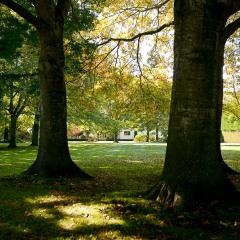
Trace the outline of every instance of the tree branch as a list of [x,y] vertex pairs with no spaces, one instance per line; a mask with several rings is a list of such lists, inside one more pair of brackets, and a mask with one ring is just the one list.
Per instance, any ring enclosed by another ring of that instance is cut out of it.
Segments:
[[37,28],[39,28],[40,23],[41,23],[40,19],[31,14],[31,13],[19,4],[11,0],[0,0],[0,3],[6,6],[15,12],[20,16],[30,23],[31,24]]
[[113,41],[122,42],[120,41],[129,42],[136,40],[136,39],[141,37],[143,36],[152,35],[158,33],[164,29],[173,25],[174,25],[174,22],[169,22],[171,23],[164,24],[162,25],[158,28],[157,29],[144,32],[138,34],[132,37],[128,38],[110,38],[107,40],[101,43],[97,44],[98,47],[104,45],[108,44],[109,42]]
[[120,42],[118,41],[117,45],[111,49],[99,63],[94,66],[91,70],[98,68],[99,64],[100,66],[101,64],[113,51],[117,48],[118,48]]
[[135,10],[139,12],[144,12],[148,11],[162,8],[163,6],[167,4],[170,0],[165,0],[165,1],[159,4],[157,4],[151,7],[133,7],[135,6],[131,7],[128,7],[123,9],[122,11],[130,11]]
[[23,77],[29,77],[36,76],[40,73],[37,72],[33,72],[35,73],[23,73],[19,74],[11,73],[2,73],[0,74],[0,78],[11,79],[17,79]]
[[138,66],[140,73],[140,77],[144,76],[142,70],[139,58],[140,43],[140,39],[141,37],[138,38],[137,49],[137,53],[136,57]]
[[229,24],[224,28],[222,36],[223,36],[223,40],[226,41],[227,41],[228,38],[239,28],[240,28],[240,18],[237,19]]
[[119,54],[120,42],[118,42],[116,54],[117,54],[116,56],[115,65],[115,69],[116,67],[118,62]]
[[21,114],[26,106],[28,100],[29,99],[25,98],[22,103],[19,107],[17,113],[16,111],[17,116],[21,115]]
[[18,112],[21,107],[22,99],[23,98],[21,94],[20,93],[18,100],[17,99],[17,104],[14,109],[13,111],[13,115],[16,115],[14,116],[18,115]]
[[223,111],[227,112],[234,115],[239,121],[240,119],[240,118],[239,114],[234,111],[231,106],[227,105],[225,105],[223,109]]
[[168,3],[171,0],[165,0],[164,2],[157,4],[155,4],[155,5],[151,7],[141,6],[134,6],[128,7],[121,9],[118,11],[114,13],[109,15],[105,18],[102,19],[104,19],[112,17],[116,15],[118,15],[118,16],[123,13],[128,11],[129,12],[134,12],[129,16],[135,15],[137,13],[143,13],[148,11],[157,10],[158,10]]

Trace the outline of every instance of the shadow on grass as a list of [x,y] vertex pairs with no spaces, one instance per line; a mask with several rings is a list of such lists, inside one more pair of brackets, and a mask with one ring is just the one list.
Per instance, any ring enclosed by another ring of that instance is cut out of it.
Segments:
[[[116,161],[116,155],[112,157],[114,161],[105,159],[105,154],[111,152],[111,146],[89,145],[85,146],[80,144],[72,146],[80,151],[73,151],[73,159],[77,159],[96,179],[90,181],[72,180],[62,179],[58,180],[50,179],[7,177],[0,179],[0,239],[76,239],[187,239],[224,239],[239,239],[240,231],[240,206],[222,206],[206,211],[201,210],[191,213],[185,213],[177,215],[162,209],[161,205],[137,197],[136,192],[145,190],[157,181],[161,164],[162,160],[144,157],[144,159],[139,158],[141,151],[133,157],[125,159],[120,158]],[[28,146],[20,146],[16,149],[10,150],[0,145],[1,164],[11,164],[1,168],[1,176],[22,172],[31,164],[35,157],[36,148]],[[124,155],[137,151],[140,146],[129,147]],[[98,158],[94,161],[88,157],[95,154]],[[117,150],[119,146],[126,150],[123,146],[115,145]],[[154,145],[151,151],[156,150]]]
[[158,203],[145,200],[135,196],[130,192],[116,192],[108,186],[107,188],[99,178],[94,181],[69,180],[63,179],[59,181],[52,179],[47,180],[30,178],[32,179],[14,178],[0,178],[0,210],[1,214],[0,227],[0,239],[101,239],[202,239],[239,239],[239,215],[240,207],[236,206],[215,208],[209,212],[200,210],[192,213],[184,213],[181,215],[177,215],[163,209]]

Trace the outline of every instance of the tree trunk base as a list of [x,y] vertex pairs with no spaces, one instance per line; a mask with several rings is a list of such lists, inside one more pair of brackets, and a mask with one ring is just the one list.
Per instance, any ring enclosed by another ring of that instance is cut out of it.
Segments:
[[228,175],[239,175],[240,173],[236,171],[231,168],[222,160],[221,163],[222,168],[224,172]]
[[240,199],[240,192],[238,192],[230,181],[226,181],[222,189],[215,189],[211,191],[210,189],[206,192],[202,192],[200,187],[197,187],[196,190],[192,187],[187,188],[185,187],[182,191],[169,185],[168,183],[163,180],[162,179],[159,183],[154,186],[145,194],[148,199],[154,200],[158,202],[168,209],[172,209],[177,211],[186,210],[190,210],[195,209],[200,206],[210,206],[214,202],[225,203],[234,202],[238,202]]
[[17,147],[17,145],[15,144],[10,144],[9,143],[8,148],[12,149]]
[[158,202],[168,209],[179,209],[186,208],[186,204],[183,199],[183,197],[169,185],[163,181],[161,181],[155,185],[146,193],[146,197],[149,199],[154,200]]
[[85,180],[89,180],[94,178],[83,171],[82,171],[71,159],[68,164],[64,166],[52,167],[43,166],[41,163],[41,162],[38,158],[30,167],[29,169],[22,173],[25,175],[33,175],[46,178],[59,178],[63,177],[70,178],[80,178]]
[[38,147],[40,145],[36,144],[32,143],[32,144],[29,145],[31,146]]

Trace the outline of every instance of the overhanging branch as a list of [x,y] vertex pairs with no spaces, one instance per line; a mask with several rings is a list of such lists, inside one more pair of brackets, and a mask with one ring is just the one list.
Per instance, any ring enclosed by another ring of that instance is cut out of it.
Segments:
[[166,28],[171,26],[174,25],[174,22],[169,22],[171,23],[164,24],[162,25],[158,28],[154,30],[146,31],[138,34],[132,37],[128,38],[110,38],[105,41],[96,45],[99,46],[97,47],[108,44],[108,43],[113,41],[122,42],[120,41],[127,42],[131,42],[143,36],[151,35],[155,35],[154,34],[158,33]]
[[0,78],[5,79],[17,79],[23,77],[30,77],[39,75],[39,73],[37,72],[33,72],[35,73],[19,73],[21,74],[13,73],[4,73],[0,74]]
[[239,27],[240,29],[240,18],[237,19],[226,26],[223,31],[223,40],[226,41]]
[[119,47],[120,42],[118,41],[117,45],[111,49],[99,63],[90,70],[92,70],[98,68],[105,59],[107,59],[107,58],[115,49]]
[[37,28],[39,27],[41,21],[40,20],[40,19],[31,14],[31,13],[19,4],[13,1],[9,0],[0,0],[0,3],[6,6],[15,12],[20,16],[22,17],[31,24]]

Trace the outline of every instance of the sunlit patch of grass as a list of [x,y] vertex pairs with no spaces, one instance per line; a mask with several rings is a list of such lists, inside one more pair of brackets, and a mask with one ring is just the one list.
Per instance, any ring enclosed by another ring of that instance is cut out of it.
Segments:
[[43,208],[35,208],[37,209],[33,209],[31,213],[34,216],[38,218],[50,219],[54,219],[55,217],[56,216],[47,209]]
[[[28,144],[20,144],[18,148],[9,150],[7,146],[0,144],[0,177],[5,177],[0,180],[0,240],[17,239],[39,239],[43,240],[54,239],[58,240],[93,239],[108,240],[117,239],[132,240],[155,239],[184,239],[188,240],[199,239],[238,239],[238,233],[234,224],[237,218],[239,209],[228,210],[228,214],[217,214],[213,216],[211,226],[199,226],[200,222],[210,221],[208,216],[197,215],[195,219],[187,215],[182,218],[172,215],[168,211],[164,211],[158,203],[143,199],[141,195],[158,180],[163,166],[166,144],[107,144],[70,142],[70,148],[72,159],[85,171],[95,177],[92,181],[83,181],[75,179],[39,179],[35,178],[23,179],[15,176],[28,168],[36,157],[37,148],[28,146]],[[240,146],[224,146],[222,150],[225,161],[236,170],[240,170]],[[219,226],[219,221],[232,223],[227,226]],[[11,174],[15,177],[5,178]]]
[[25,201],[31,204],[38,204],[53,203],[65,201],[67,200],[67,198],[59,195],[58,196],[50,194],[46,195],[48,196],[41,196],[34,198],[25,198]]
[[64,219],[59,220],[58,225],[64,229],[73,230],[78,228],[82,226],[83,225],[90,225],[99,226],[114,225],[112,224],[119,225],[123,225],[124,221],[118,217],[111,217],[111,216],[107,214],[105,210],[110,207],[103,204],[99,205],[94,204],[88,205],[84,205],[79,203],[68,206],[59,206],[58,209],[61,213],[65,216]]

